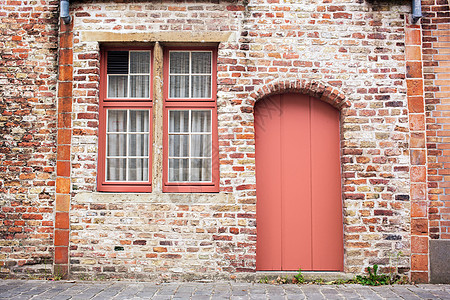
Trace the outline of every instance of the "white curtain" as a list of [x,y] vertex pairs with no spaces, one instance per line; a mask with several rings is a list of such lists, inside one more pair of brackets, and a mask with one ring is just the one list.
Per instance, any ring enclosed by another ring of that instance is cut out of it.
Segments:
[[199,110],[197,111],[191,111],[191,159],[190,164],[191,174],[191,181],[211,181],[211,145],[212,141],[211,136],[211,110]]
[[189,110],[184,110],[180,111],[172,110],[169,113],[169,181],[189,181],[189,168],[188,164],[189,156]]
[[140,51],[131,51],[130,54],[130,98],[149,98],[150,88],[150,53],[147,51],[144,52]]
[[171,110],[169,114],[169,181],[211,181],[211,110],[185,110],[181,111]]
[[111,181],[148,181],[149,137],[149,110],[108,110],[107,115],[107,139],[106,180]]
[[128,76],[116,75],[108,75],[108,97],[111,98],[125,98],[127,97],[128,85]]
[[170,52],[169,83],[169,98],[211,98],[211,52],[185,52]]
[[192,98],[211,98],[211,52],[192,52],[191,56],[192,64],[192,75],[191,82],[192,80],[191,95]]
[[150,51],[131,51],[129,54],[129,61],[125,66],[124,70],[119,70],[119,74],[116,73],[112,74],[108,74],[108,98],[150,98]]

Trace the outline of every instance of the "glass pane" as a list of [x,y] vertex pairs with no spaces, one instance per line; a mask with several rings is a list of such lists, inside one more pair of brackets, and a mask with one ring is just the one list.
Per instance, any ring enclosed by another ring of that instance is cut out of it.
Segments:
[[194,132],[211,132],[211,111],[209,110],[199,110],[195,111],[192,111],[191,114],[192,114],[191,119],[192,117],[191,126],[191,131]]
[[149,131],[149,111],[147,110],[130,110],[130,132],[144,132],[148,133]]
[[149,135],[147,134],[130,134],[129,137],[129,155],[127,156],[147,156],[149,151]]
[[189,130],[189,112],[188,110],[180,111],[173,110],[169,111],[169,133],[188,132]]
[[136,74],[137,73],[145,73],[149,74],[150,72],[150,53],[148,52],[130,52],[130,73]]
[[189,168],[188,165],[188,159],[169,159],[169,171],[168,178],[169,176],[169,181],[173,182],[174,181],[188,181]]
[[211,159],[191,159],[191,181],[211,181]]
[[126,181],[126,159],[121,159],[109,158],[107,159],[106,180],[111,181]]
[[129,52],[127,51],[108,51],[107,54],[107,74],[128,74]]
[[191,56],[192,64],[192,73],[195,74],[211,74],[211,52],[192,52]]
[[128,77],[129,76],[109,75],[108,76],[108,97],[111,98],[125,98],[127,97]]
[[191,138],[191,157],[210,157],[211,155],[211,135],[205,135],[201,134],[203,135],[192,135]]
[[149,98],[150,90],[150,88],[149,83],[150,79],[148,75],[134,75],[130,76],[130,97],[133,98]]
[[148,181],[148,160],[146,159],[128,159],[128,181]]
[[108,110],[108,121],[107,132],[126,132],[127,130],[127,111],[125,110]]
[[169,97],[172,98],[189,98],[189,76],[172,75],[170,76],[169,85]]
[[189,72],[189,52],[172,52],[174,51],[170,52],[170,74],[188,74]]
[[187,135],[169,135],[169,156],[172,157],[188,157],[189,155],[189,136]]
[[192,90],[191,92],[192,98],[211,98],[211,76],[209,75],[194,75],[196,76],[192,76]]
[[107,137],[107,156],[126,156],[126,134],[108,134]]

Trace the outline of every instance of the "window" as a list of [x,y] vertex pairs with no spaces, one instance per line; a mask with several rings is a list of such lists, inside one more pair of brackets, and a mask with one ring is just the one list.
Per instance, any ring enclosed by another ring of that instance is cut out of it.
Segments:
[[151,87],[151,51],[147,49],[124,50],[118,49],[103,49],[101,57],[100,119],[99,138],[99,166],[98,191],[133,192],[151,192],[151,128],[152,110]]
[[[153,66],[152,49],[137,48],[133,49],[115,48],[104,48],[101,53],[99,151],[98,190],[114,192],[152,192],[151,183],[162,175],[162,192],[218,192],[219,175],[216,95],[216,68],[217,54],[214,48],[169,48],[164,51],[163,60],[157,60],[157,65]],[[157,70],[155,76],[163,77],[163,85],[156,84],[154,88],[162,88],[161,92],[155,89],[155,99],[152,99],[153,69]],[[163,128],[152,128],[152,120],[156,114],[163,117]],[[160,141],[152,141],[152,131],[163,139],[162,146]],[[152,176],[152,162],[158,172]]]
[[216,85],[216,52],[212,49],[208,50],[204,49],[168,49],[165,53],[164,68],[165,72],[164,81],[165,98],[164,105],[165,126],[164,135],[163,191],[170,192],[218,192],[218,157],[213,155],[218,153],[217,132]]

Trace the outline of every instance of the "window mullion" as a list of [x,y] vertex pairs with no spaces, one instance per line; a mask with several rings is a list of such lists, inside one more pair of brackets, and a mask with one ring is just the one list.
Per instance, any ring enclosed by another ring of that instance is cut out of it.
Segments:
[[192,134],[191,130],[192,124],[191,125],[192,120],[191,119],[192,115],[192,111],[193,110],[189,109],[188,130],[189,137],[188,140],[188,177],[190,182],[192,180],[191,171],[191,159],[192,153],[191,155],[192,139]]
[[189,51],[189,98],[192,98],[192,51]]
[[125,149],[125,177],[127,182],[129,180],[128,171],[129,166],[128,162],[128,158],[129,150],[128,148],[130,135],[129,135],[130,117],[129,119],[130,114],[130,110],[128,108],[127,113],[126,123],[127,125],[125,129],[126,135],[125,144],[126,142]]
[[130,98],[131,94],[131,62],[131,52],[133,51],[129,51],[128,60],[128,66],[127,83],[127,98]]

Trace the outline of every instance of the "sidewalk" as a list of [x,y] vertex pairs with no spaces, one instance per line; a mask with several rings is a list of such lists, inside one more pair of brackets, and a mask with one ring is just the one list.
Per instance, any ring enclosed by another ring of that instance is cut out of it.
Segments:
[[158,284],[146,282],[123,282],[119,281],[109,282],[80,282],[29,280],[0,280],[0,299],[9,299],[13,300],[20,299],[56,299],[60,300],[69,299],[121,299],[125,300],[140,299],[156,299],[160,300],[167,299],[223,299],[450,299],[450,285],[398,285],[378,287],[370,287],[352,284],[338,285],[295,285],[291,284],[279,285],[225,282],[207,283],[168,283]]

